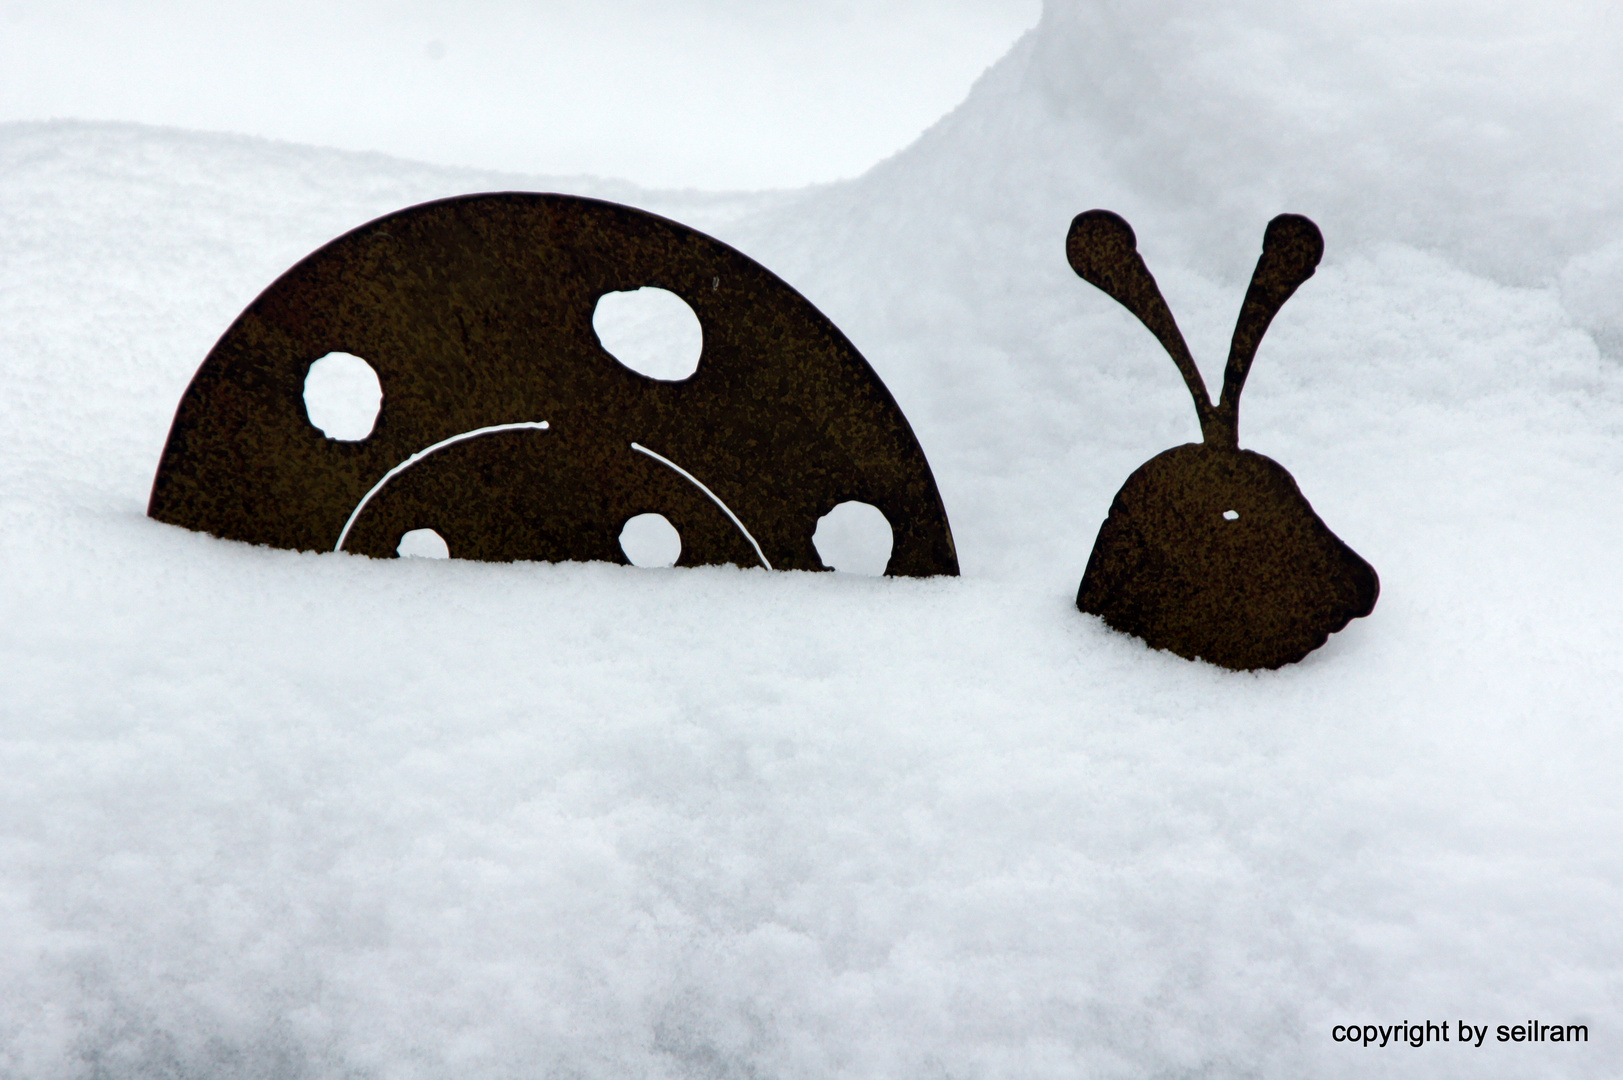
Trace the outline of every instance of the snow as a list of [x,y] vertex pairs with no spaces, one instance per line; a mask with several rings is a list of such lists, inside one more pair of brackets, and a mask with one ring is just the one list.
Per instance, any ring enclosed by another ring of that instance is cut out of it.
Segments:
[[118,120],[231,132],[397,155],[440,164],[559,174],[593,172],[669,187],[793,187],[851,177],[905,144],[960,101],[975,77],[1038,19],[1041,0],[462,0],[454,4],[424,0],[233,0],[227,9],[205,0],[7,0],[0,4],[0,121],[63,118]]
[[643,287],[632,291],[609,293],[599,299],[592,317],[593,328],[602,347],[621,364],[649,378],[665,380],[685,380],[697,370],[703,347],[703,330],[696,315],[687,303],[674,293],[655,287]]
[[[1040,24],[920,141],[852,183],[758,196],[657,192],[610,181],[489,173],[219,134],[76,122],[0,125],[0,1075],[11,1077],[664,1077],[1615,1076],[1623,982],[1623,751],[1615,734],[1623,684],[1623,326],[1616,57],[1623,26],[1605,5],[1122,5],[1051,0]],[[958,579],[396,559],[255,549],[145,519],[150,478],[179,394],[215,339],[259,289],[316,245],[376,215],[435,196],[515,188],[566,190],[629,201],[713,232],[773,268],[828,313],[876,366],[914,425],[939,480],[966,574]],[[1071,599],[1111,496],[1137,464],[1198,432],[1177,371],[1143,328],[1064,264],[1069,217],[1096,205],[1123,212],[1211,381],[1268,218],[1285,209],[1313,215],[1327,236],[1325,263],[1274,321],[1246,386],[1240,442],[1285,464],[1326,522],[1382,574],[1381,603],[1298,666],[1240,675],[1152,651],[1076,612]],[[1588,1024],[1589,1043],[1354,1047],[1332,1041],[1333,1024],[1518,1022]]]

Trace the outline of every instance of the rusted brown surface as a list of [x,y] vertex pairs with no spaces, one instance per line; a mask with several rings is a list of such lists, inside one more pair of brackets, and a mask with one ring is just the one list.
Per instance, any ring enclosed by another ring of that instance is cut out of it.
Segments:
[[1313,272],[1323,252],[1322,236],[1309,219],[1283,214],[1271,222],[1238,320],[1220,399],[1215,406],[1150,272],[1136,251],[1136,239],[1126,221],[1109,211],[1094,210],[1076,217],[1067,239],[1067,256],[1076,273],[1122,303],[1154,332],[1183,374],[1202,424],[1203,442],[1169,449],[1135,471],[1117,495],[1096,542],[1078,593],[1076,606],[1157,647],[1238,670],[1274,668],[1300,660],[1351,621],[1372,611],[1380,590],[1376,572],[1324,525],[1284,468],[1265,456],[1238,448],[1238,401],[1261,338],[1280,307]]
[[[823,569],[811,539],[819,517],[844,500],[869,502],[883,511],[895,534],[888,574],[917,576],[958,573],[950,528],[923,451],[888,391],[848,339],[795,290],[741,253],[682,225],[629,207],[563,195],[508,193],[455,198],[402,210],[342,236],[297,264],[247,307],[206,358],[180,403],[152,488],[151,517],[224,537],[294,549],[331,550],[364,497],[395,467],[443,440],[492,425],[546,421],[548,430],[501,431],[454,443],[399,471],[355,516],[343,549],[390,557],[405,530],[431,527],[444,537],[453,556],[495,560],[625,559],[617,538],[626,519],[645,511],[665,514],[682,535],[681,564],[762,564],[749,539],[705,493],[670,467],[632,448],[634,442],[681,466],[731,509],[775,569]],[[624,367],[602,348],[591,323],[600,296],[647,286],[668,289],[692,306],[705,338],[697,372],[681,381],[654,380]],[[327,438],[306,416],[302,387],[311,364],[332,351],[359,355],[376,369],[385,395],[372,435],[354,444]]]

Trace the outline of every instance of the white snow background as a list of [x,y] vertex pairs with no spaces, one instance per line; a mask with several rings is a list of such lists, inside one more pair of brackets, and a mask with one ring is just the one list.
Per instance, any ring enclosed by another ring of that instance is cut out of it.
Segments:
[[[19,1078],[232,1077],[1594,1077],[1623,1075],[1623,559],[1623,11],[1603,2],[1048,2],[1038,25],[920,140],[853,181],[751,197],[640,190],[620,182],[500,174],[233,136],[109,123],[7,123],[0,136],[0,1075]],[[377,215],[435,196],[499,189],[566,190],[629,201],[710,231],[777,271],[845,329],[894,392],[928,453],[952,520],[965,576],[918,581],[848,575],[371,559],[255,548],[154,523],[143,508],[178,396],[215,339],[258,291],[315,246]],[[1265,337],[1242,402],[1240,442],[1285,464],[1326,522],[1381,573],[1380,605],[1297,666],[1240,675],[1150,650],[1074,610],[1074,591],[1113,493],[1136,465],[1199,432],[1179,374],[1142,325],[1068,269],[1062,243],[1072,214],[1098,205],[1127,216],[1209,380],[1219,368],[1266,220],[1288,209],[1319,221],[1328,254]],[[1331,1041],[1332,1024],[1528,1020],[1588,1024],[1588,1044],[1351,1047]]]
[[557,174],[594,173],[651,185],[720,188],[788,187],[852,177],[912,139],[962,99],[972,80],[1038,18],[1039,0],[260,0],[0,0],[0,119],[72,118],[132,121],[248,134],[397,155],[442,164]]

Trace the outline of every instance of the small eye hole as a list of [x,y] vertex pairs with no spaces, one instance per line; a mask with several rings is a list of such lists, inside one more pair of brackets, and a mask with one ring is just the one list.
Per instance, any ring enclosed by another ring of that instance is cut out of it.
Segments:
[[1223,518],[1228,521],[1237,521],[1240,516],[1237,511],[1230,509],[1223,513]]

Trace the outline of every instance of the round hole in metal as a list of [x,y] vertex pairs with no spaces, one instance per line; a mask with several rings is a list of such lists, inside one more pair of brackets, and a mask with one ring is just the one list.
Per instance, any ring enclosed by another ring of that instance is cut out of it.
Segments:
[[619,537],[620,547],[632,565],[646,568],[669,567],[674,565],[681,554],[682,546],[680,534],[663,514],[645,513],[630,518],[623,527]]
[[696,372],[703,346],[703,330],[693,310],[682,298],[666,289],[645,287],[632,291],[606,293],[599,299],[593,315],[593,326],[604,349],[624,366],[647,377],[664,381],[680,381]]
[[894,537],[890,523],[878,508],[864,502],[846,501],[838,504],[819,520],[813,536],[813,543],[824,566],[839,571],[877,576],[885,573],[893,549]]
[[412,557],[442,559],[451,558],[448,545],[438,532],[432,529],[414,529],[406,532],[402,537],[397,548],[397,554],[401,557]]
[[328,438],[340,441],[362,441],[372,433],[381,408],[382,390],[375,369],[362,358],[343,352],[331,352],[317,360],[310,367],[304,383],[303,398],[309,421]]

